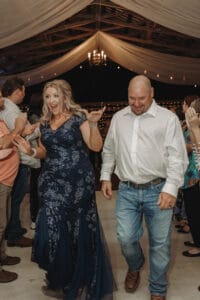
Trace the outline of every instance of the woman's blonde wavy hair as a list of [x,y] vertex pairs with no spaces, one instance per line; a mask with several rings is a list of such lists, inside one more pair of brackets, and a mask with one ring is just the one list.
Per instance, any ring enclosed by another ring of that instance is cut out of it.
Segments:
[[64,107],[68,110],[66,111],[68,111],[73,114],[81,115],[80,109],[81,109],[80,105],[76,104],[73,98],[72,94],[72,90],[70,84],[66,81],[61,79],[57,79],[46,83],[43,90],[43,99],[44,101],[42,111],[41,123],[46,123],[50,122],[52,115],[48,107],[45,97],[46,90],[50,87],[55,88],[57,91],[60,97],[60,100],[64,99],[63,100]]

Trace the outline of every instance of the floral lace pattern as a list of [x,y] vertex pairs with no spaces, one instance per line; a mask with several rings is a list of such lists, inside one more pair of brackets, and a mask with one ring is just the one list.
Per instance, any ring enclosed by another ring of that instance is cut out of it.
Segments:
[[[75,299],[82,289],[86,294],[84,299],[103,299],[103,295],[112,294],[112,273],[109,261],[105,252],[100,229],[95,198],[95,178],[92,165],[89,160],[87,149],[81,136],[80,125],[86,120],[85,115],[81,116],[74,115],[57,129],[53,131],[49,124],[41,126],[41,140],[47,151],[47,155],[40,175],[38,188],[41,202],[41,208],[37,220],[37,224],[32,256],[34,261],[47,271],[47,278],[50,288],[62,288],[68,300]],[[102,272],[108,275],[103,277]]]

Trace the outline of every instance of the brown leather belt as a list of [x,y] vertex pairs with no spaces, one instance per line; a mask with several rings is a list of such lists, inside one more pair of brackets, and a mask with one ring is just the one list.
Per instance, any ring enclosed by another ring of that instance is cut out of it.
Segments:
[[160,183],[165,181],[165,179],[163,178],[157,178],[153,180],[146,183],[140,184],[134,182],[128,181],[123,181],[121,182],[125,184],[129,187],[131,187],[137,189],[145,189],[150,187],[153,186],[160,184]]

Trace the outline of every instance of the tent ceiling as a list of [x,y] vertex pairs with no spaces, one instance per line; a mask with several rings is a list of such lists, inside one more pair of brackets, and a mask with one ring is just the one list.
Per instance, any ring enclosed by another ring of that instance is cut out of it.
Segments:
[[10,75],[30,70],[45,64],[61,56],[75,47],[79,45],[94,34],[99,30],[134,45],[164,53],[195,58],[200,58],[200,39],[185,35],[166,28],[147,19],[133,12],[127,10],[107,0],[94,1],[84,9],[70,18],[59,24],[31,38],[19,43],[0,50],[0,69],[1,75]]

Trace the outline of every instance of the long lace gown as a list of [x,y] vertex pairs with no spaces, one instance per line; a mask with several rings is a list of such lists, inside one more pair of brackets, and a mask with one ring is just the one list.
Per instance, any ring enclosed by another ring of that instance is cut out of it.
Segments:
[[39,194],[42,205],[38,215],[37,222],[36,233],[33,246],[32,260],[38,263],[40,267],[47,271],[46,275],[49,288],[54,289],[62,288],[64,292],[64,300],[85,299],[95,300],[104,299],[112,299],[113,283],[113,279],[110,262],[107,253],[97,211],[95,199],[95,178],[93,168],[89,160],[87,150],[80,131],[80,125],[86,120],[85,115],[80,116],[74,115],[56,130],[52,130],[50,125],[41,125],[41,140],[47,151],[47,155],[43,166],[39,180]]

